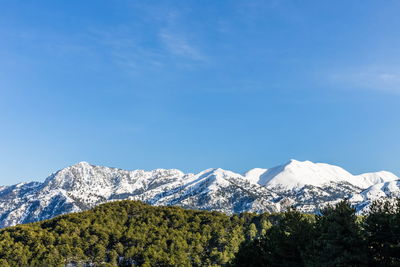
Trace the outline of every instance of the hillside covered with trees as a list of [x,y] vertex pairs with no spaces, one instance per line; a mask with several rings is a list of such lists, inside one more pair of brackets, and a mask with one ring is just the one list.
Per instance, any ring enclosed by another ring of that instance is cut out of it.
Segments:
[[189,210],[176,207],[153,207],[137,201],[119,201],[101,205],[89,211],[60,216],[50,220],[7,228],[0,230],[0,266],[177,266],[400,266],[400,207],[398,203],[376,202],[371,209],[371,213],[365,216],[356,216],[355,211],[346,200],[333,207],[327,207],[317,216],[302,214],[294,210],[278,214],[256,214],[246,213],[230,216],[216,212]]
[[60,216],[50,220],[7,228],[0,231],[0,266],[63,266],[68,263],[74,263],[78,266],[88,263],[93,263],[97,266],[213,266],[221,266],[232,260],[240,245],[247,238],[252,238],[261,233],[261,227],[268,228],[266,216],[257,216],[253,214],[246,214],[230,216],[216,212],[187,210],[176,207],[154,207],[135,201],[119,201],[101,205],[89,211]]

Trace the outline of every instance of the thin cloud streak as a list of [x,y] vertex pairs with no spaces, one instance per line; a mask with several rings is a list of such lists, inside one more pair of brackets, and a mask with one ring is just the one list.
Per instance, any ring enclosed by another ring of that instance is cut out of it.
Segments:
[[353,87],[363,89],[376,90],[389,92],[394,93],[400,93],[400,67],[360,67],[357,69],[353,69],[346,71],[337,72],[329,75],[329,80],[333,83],[345,86]]
[[172,54],[176,56],[196,61],[206,61],[206,58],[194,45],[190,44],[185,36],[181,34],[177,34],[166,30],[161,30],[159,36],[160,40],[167,50]]
[[141,44],[143,41],[140,36],[135,35],[129,28],[128,26],[121,28],[113,28],[97,30],[92,30],[93,38],[96,43],[107,48],[108,52],[106,56],[115,64],[122,69],[126,70],[128,72],[139,72],[145,70],[150,70],[161,67],[165,65],[165,56],[160,49],[153,47],[152,48],[146,47]]

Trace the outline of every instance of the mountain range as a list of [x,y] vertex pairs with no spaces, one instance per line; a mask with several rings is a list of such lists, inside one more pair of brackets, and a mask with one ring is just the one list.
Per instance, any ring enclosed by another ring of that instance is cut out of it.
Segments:
[[176,205],[186,208],[219,211],[230,214],[244,212],[280,212],[292,206],[303,212],[315,213],[328,204],[334,204],[345,198],[349,199],[359,213],[365,212],[373,200],[380,198],[394,198],[400,196],[400,179],[391,172],[384,171],[354,175],[340,167],[323,163],[315,163],[308,161],[291,160],[285,164],[268,169],[256,168],[241,174],[218,168],[207,169],[196,174],[183,172],[176,169],[156,169],[151,171],[137,170],[130,171],[114,168],[92,165],[86,162],[81,162],[53,173],[42,182],[21,183],[9,186],[0,186],[0,227],[4,227],[47,219],[66,213],[76,212],[89,209],[104,202],[125,199],[140,200],[152,205]]

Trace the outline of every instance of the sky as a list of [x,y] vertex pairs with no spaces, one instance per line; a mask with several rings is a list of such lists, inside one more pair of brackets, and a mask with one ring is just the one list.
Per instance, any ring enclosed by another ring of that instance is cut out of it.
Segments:
[[400,176],[400,18],[400,1],[347,1],[234,0],[208,1],[166,1],[90,0],[86,1],[0,0],[0,184],[5,185],[26,181],[42,181],[52,172],[81,161],[131,170],[135,169],[176,168],[186,172],[198,172],[206,168],[219,167],[241,173],[256,166],[266,168],[282,164],[293,158],[338,165],[355,174],[372,171],[389,170]]

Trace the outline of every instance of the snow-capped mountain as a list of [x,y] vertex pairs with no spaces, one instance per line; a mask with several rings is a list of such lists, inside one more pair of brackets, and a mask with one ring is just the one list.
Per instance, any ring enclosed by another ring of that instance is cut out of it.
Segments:
[[[261,185],[278,194],[286,204],[290,204],[302,211],[307,212],[315,212],[319,209],[328,204],[333,204],[345,198],[350,199],[360,213],[366,211],[371,201],[377,199],[370,194],[363,198],[357,197],[362,192],[382,183],[391,182],[399,180],[397,176],[390,172],[384,171],[357,175],[353,175],[340,167],[323,163],[315,163],[308,161],[303,161],[291,160],[287,163],[270,169],[262,169],[258,168],[248,171],[244,175],[249,181]],[[396,195],[387,193],[386,195],[380,194],[381,197],[395,197]]]
[[383,198],[395,199],[400,197],[400,181],[398,180],[391,181],[380,183],[373,185],[359,193],[355,194],[351,197],[350,202],[358,204],[358,210],[364,210],[368,208],[372,201]]
[[306,185],[319,186],[323,186],[330,183],[349,183],[354,186],[361,188],[366,188],[378,183],[396,180],[399,178],[392,173],[384,171],[372,173],[367,173],[359,175],[353,175],[340,167],[323,163],[314,163],[310,161],[304,161],[290,160],[287,164],[268,169],[263,169],[257,168],[249,171],[243,175],[251,181],[267,187],[279,187],[291,190],[299,189]]
[[151,171],[138,170],[130,171],[113,168],[97,166],[82,162],[58,171],[49,176],[44,182],[34,182],[0,187],[0,227],[41,220],[51,218],[60,214],[85,210],[104,202],[123,199],[131,199],[140,200],[153,205],[176,205],[188,208],[214,210],[229,213],[237,213],[245,211],[258,212],[272,212],[284,210],[289,206],[294,206],[305,212],[315,212],[326,204],[332,204],[344,198],[349,198],[360,211],[367,209],[371,200],[381,197],[392,197],[399,196],[400,186],[399,178],[390,172],[381,172],[353,175],[339,167],[327,164],[292,160],[286,164],[268,169],[257,168],[250,170],[243,175],[222,169],[207,169],[197,174],[185,173],[175,169],[158,169]]

